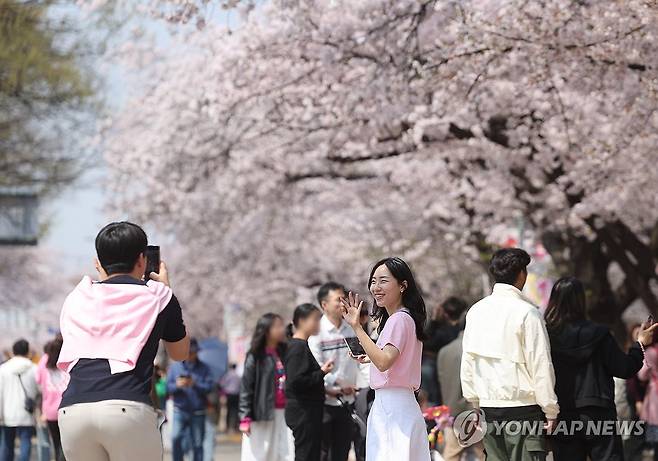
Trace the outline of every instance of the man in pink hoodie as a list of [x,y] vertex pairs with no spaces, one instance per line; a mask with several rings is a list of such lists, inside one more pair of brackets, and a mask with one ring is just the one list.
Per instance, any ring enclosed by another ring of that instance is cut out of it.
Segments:
[[62,309],[60,327],[64,342],[56,365],[70,374],[70,382],[62,397],[58,417],[64,454],[68,461],[120,460],[125,461],[153,461],[162,459],[162,445],[158,425],[158,416],[151,403],[150,394],[152,386],[153,363],[161,338],[172,360],[184,360],[188,356],[189,342],[178,301],[170,289],[166,266],[162,262],[158,273],[151,272],[147,281],[143,280],[146,267],[147,236],[139,226],[129,222],[115,222],[104,227],[96,238],[98,282],[85,277],[67,297]]

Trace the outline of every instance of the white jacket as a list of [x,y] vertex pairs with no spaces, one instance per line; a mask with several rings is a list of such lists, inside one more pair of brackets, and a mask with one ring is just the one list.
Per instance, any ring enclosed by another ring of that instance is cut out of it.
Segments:
[[460,374],[463,394],[467,401],[481,407],[513,407],[538,404],[549,420],[556,418],[559,408],[554,390],[555,378],[551,357],[549,340],[544,321],[539,310],[523,296],[522,292],[512,285],[496,284],[491,295],[476,303],[469,311],[466,317],[466,326],[463,338],[463,349]]
[[[38,392],[37,384],[35,378],[36,366],[28,358],[17,356],[10,359],[0,366],[0,424],[7,427],[34,426],[35,422],[34,416],[24,409],[26,394],[31,398],[35,399]],[[21,385],[22,380],[23,388]]]

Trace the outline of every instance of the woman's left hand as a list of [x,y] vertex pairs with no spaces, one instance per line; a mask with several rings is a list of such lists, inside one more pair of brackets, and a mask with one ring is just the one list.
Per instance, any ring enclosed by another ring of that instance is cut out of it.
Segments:
[[358,328],[360,325],[360,313],[363,303],[358,294],[354,294],[350,291],[347,299],[343,298],[340,299],[341,304],[343,309],[343,317],[348,324],[354,329]]

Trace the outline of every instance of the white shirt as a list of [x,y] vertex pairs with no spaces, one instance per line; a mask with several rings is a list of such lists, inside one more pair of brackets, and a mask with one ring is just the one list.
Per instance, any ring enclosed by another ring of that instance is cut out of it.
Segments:
[[463,395],[470,402],[481,407],[512,407],[538,404],[549,420],[556,418],[559,408],[554,390],[555,378],[550,351],[550,344],[544,321],[538,309],[523,296],[522,292],[512,285],[498,283],[494,286],[492,294],[475,304],[467,313],[460,373]]
[[[334,370],[326,375],[324,380],[326,389],[334,389],[351,386],[356,387],[359,370],[359,363],[351,357],[344,338],[356,336],[352,328],[342,318],[339,329],[324,315],[321,320],[319,335],[310,337],[308,341],[309,346],[314,356],[320,365],[324,364],[327,360],[334,360]],[[341,404],[336,399],[328,395],[325,401],[325,405],[337,406]],[[343,400],[350,403],[354,401],[354,395],[342,396]]]

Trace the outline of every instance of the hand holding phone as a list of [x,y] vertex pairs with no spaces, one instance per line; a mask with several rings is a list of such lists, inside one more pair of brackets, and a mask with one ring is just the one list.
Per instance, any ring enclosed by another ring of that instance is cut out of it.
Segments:
[[160,247],[153,245],[148,245],[144,254],[146,261],[146,265],[144,277],[145,280],[149,280],[152,272],[158,273],[160,268]]
[[343,338],[348,348],[350,354],[353,358],[357,358],[361,356],[365,356],[366,354],[365,350],[360,342],[357,337],[350,337],[346,338]]
[[642,346],[647,347],[653,344],[655,339],[655,332],[658,327],[658,323],[655,323],[652,315],[649,315],[646,321],[640,326],[640,330],[638,334],[637,341],[641,343]]

